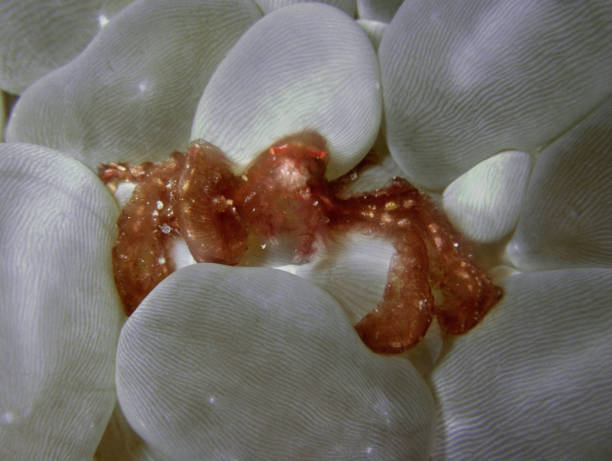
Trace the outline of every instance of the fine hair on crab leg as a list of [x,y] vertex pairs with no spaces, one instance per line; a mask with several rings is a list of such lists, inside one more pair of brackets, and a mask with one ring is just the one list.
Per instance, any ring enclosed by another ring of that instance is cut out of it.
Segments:
[[207,142],[193,143],[188,152],[185,166],[178,182],[177,214],[180,224],[181,235],[184,239],[192,255],[197,262],[210,262],[234,265],[239,263],[247,249],[247,231],[237,209],[234,196],[239,181],[232,173],[230,164],[218,148]]
[[434,287],[439,289],[443,299],[436,307],[436,317],[443,332],[451,334],[461,334],[466,332],[476,325],[493,306],[501,299],[503,292],[482,269],[477,266],[473,260],[473,256],[469,248],[470,244],[463,239],[452,227],[446,218],[433,207],[423,207],[418,210],[420,220],[429,236],[428,240],[430,243],[432,283]]
[[178,226],[172,205],[174,201],[173,192],[177,177],[184,165],[184,156],[175,154],[170,161],[163,164],[150,166],[147,171],[138,177],[138,181],[129,201],[123,209],[118,220],[118,237],[113,250],[113,269],[115,281],[127,315],[131,314],[150,291],[167,276],[175,270],[174,262],[170,254],[170,245],[179,232]]
[[382,300],[377,307],[364,316],[355,326],[356,330],[366,345],[375,352],[382,353],[400,353],[418,344],[425,335],[432,320],[434,305],[434,300],[430,287],[428,277],[428,257],[426,245],[417,231],[405,233],[403,237],[395,241],[396,253],[392,259]]

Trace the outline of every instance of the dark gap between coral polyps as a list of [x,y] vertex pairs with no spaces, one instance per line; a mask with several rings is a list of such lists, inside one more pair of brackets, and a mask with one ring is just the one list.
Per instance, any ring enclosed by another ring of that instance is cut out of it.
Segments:
[[[196,261],[236,265],[241,261],[250,243],[274,239],[281,234],[291,236],[296,259],[305,260],[314,253],[316,240],[328,241],[331,235],[351,231],[383,237],[392,243],[395,249],[381,302],[354,326],[367,347],[378,353],[400,353],[416,345],[424,336],[435,314],[442,330],[447,333],[458,334],[468,331],[499,301],[503,292],[474,261],[466,242],[428,198],[405,180],[397,177],[386,187],[370,192],[346,197],[345,187],[356,178],[363,165],[334,181],[327,181],[324,176],[328,160],[325,140],[317,133],[307,132],[281,139],[266,150],[240,175],[233,175],[231,164],[219,149],[207,142],[195,142],[186,154],[175,152],[167,162],[131,166],[120,164],[102,165],[99,176],[110,188],[123,181],[135,182],[136,186],[118,221],[119,235],[113,250],[113,265],[115,281],[127,315],[131,314],[150,291],[176,268],[170,254],[174,238],[182,237]],[[442,299],[435,303],[432,288],[442,294]]]

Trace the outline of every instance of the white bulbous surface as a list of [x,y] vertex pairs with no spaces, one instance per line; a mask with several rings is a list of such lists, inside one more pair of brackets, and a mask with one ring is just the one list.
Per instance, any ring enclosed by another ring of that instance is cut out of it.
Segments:
[[480,161],[503,150],[518,150],[528,152],[555,138],[583,117],[612,93],[612,52],[609,39],[612,34],[612,2],[593,0],[574,2],[507,0],[462,0],[450,2],[423,0],[411,0],[403,3],[385,32],[379,51],[385,106],[385,116],[389,149],[410,180],[430,188],[442,188]]
[[255,0],[259,7],[263,10],[264,14],[268,14],[277,9],[300,3],[324,3],[339,8],[352,17],[355,12],[355,0]]
[[0,459],[50,459],[73,460],[91,459],[109,418],[115,402],[114,379],[115,349],[122,318],[120,304],[112,276],[111,249],[116,233],[117,209],[110,195],[92,172],[74,160],[63,157],[56,151],[33,145],[2,143],[0,147],[0,184],[3,198],[0,204],[0,374]]
[[230,267],[212,264],[196,264],[177,271],[156,287],[129,319],[122,331],[118,347],[117,389],[120,405],[128,421],[140,436],[159,453],[178,459],[370,459],[422,459],[427,453],[432,420],[433,401],[425,383],[408,360],[375,355],[362,343],[338,304],[327,294],[299,278],[273,269]]
[[612,368],[606,365],[612,360],[612,312],[609,307],[612,294],[612,270],[598,269],[552,271],[511,276],[503,282],[505,297],[478,326],[465,335],[457,337],[448,353],[432,373],[431,381],[439,404],[437,439],[432,456],[434,460],[583,459],[604,460],[612,450],[609,431],[612,414]]
[[56,0],[52,2],[45,0],[4,0],[0,5],[0,88],[18,95],[28,86],[47,73],[67,63],[86,47],[98,30],[106,25],[112,16],[132,0]]
[[381,121],[382,103],[376,53],[367,36],[351,17],[331,6],[319,3],[301,3],[274,11],[260,20],[243,35],[221,63],[206,88],[198,105],[192,130],[192,138],[203,138],[221,148],[239,168],[243,168],[265,149],[280,138],[306,130],[315,130],[327,139],[330,157],[326,176],[334,178],[350,170],[364,157],[376,139]]
[[74,157],[94,169],[104,162],[121,161],[133,163],[166,160],[174,150],[185,150],[191,141],[190,130],[197,103],[213,71],[234,43],[250,25],[260,17],[259,9],[249,0],[213,0],[206,2],[199,0],[137,0],[117,14],[99,33],[83,53],[66,65],[42,78],[24,92],[14,109],[7,130],[7,140],[34,143],[54,148]]
[[487,243],[497,241],[512,231],[516,225],[518,221],[526,190],[531,169],[531,158],[528,154],[517,151],[511,151],[498,154],[480,163],[458,178],[445,189],[443,195],[443,204],[444,210],[451,221],[464,235],[476,242]]
[[612,98],[608,100],[595,111],[541,152],[536,161],[516,231],[507,247],[508,258],[521,270],[530,271],[570,267],[612,267],[612,174],[612,158],[610,150],[612,143]]

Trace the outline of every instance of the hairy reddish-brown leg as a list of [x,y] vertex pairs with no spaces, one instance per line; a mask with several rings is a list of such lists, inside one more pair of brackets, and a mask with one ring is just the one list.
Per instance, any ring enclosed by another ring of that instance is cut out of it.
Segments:
[[426,247],[418,233],[407,233],[395,242],[397,253],[393,256],[388,274],[382,302],[355,325],[356,330],[366,345],[375,352],[384,353],[397,353],[402,352],[417,344],[424,336],[432,320],[434,302],[428,280],[428,257]]
[[396,252],[392,259],[382,300],[377,307],[361,319],[355,327],[365,344],[377,353],[397,353],[405,351],[419,342],[425,334],[432,320],[434,301],[429,282],[429,257],[427,247],[423,239],[425,235],[418,220],[418,210],[423,204],[422,197],[418,190],[406,181],[396,178],[390,186],[372,192],[353,196],[343,199],[337,197],[347,182],[346,178],[341,178],[332,184],[334,192],[333,205],[329,211],[331,229],[341,232],[354,228],[388,239],[394,245]]
[[208,143],[196,143],[189,148],[185,167],[178,184],[177,214],[180,224],[182,236],[185,240],[192,255],[197,262],[212,262],[233,265],[238,264],[247,249],[247,232],[238,213],[234,200],[238,180],[231,171],[230,166],[223,153],[216,147]]
[[[356,325],[357,330],[366,344],[376,352],[402,352],[419,342],[427,330],[434,310],[443,331],[455,334],[462,333],[473,327],[501,297],[502,292],[481,269],[474,264],[460,236],[426,196],[403,179],[395,179],[390,186],[368,193],[343,199],[334,198],[334,206],[331,210],[331,226],[346,228],[353,226],[360,227],[371,233],[381,235],[393,242],[397,252],[393,258],[381,304]],[[439,288],[444,298],[442,303],[434,307],[431,288]],[[341,178],[333,187],[342,187],[347,181]]]
[[419,218],[429,235],[432,270],[432,285],[440,290],[443,296],[443,302],[436,307],[436,315],[442,331],[453,334],[465,333],[478,323],[484,316],[501,298],[503,294],[502,289],[494,284],[489,276],[473,262],[473,258],[467,244],[444,217],[431,207],[426,207],[419,210]]
[[438,282],[444,298],[443,302],[435,311],[442,330],[447,333],[456,334],[465,333],[475,326],[494,305],[501,299],[503,292],[501,288],[493,284],[490,278],[480,269],[472,263],[456,256],[444,255],[442,264],[444,268],[443,276]]
[[[176,154],[171,161],[158,165],[151,165],[139,172],[137,178],[138,182],[129,201],[123,209],[118,220],[119,235],[113,250],[113,266],[115,281],[127,315],[134,311],[145,296],[162,280],[175,270],[169,251],[169,245],[172,238],[178,235],[178,225],[171,205],[178,175],[183,168],[184,156]],[[110,172],[114,166],[101,169]],[[134,176],[127,176],[127,179],[134,180]],[[110,181],[117,178],[109,179],[107,174],[106,179]]]

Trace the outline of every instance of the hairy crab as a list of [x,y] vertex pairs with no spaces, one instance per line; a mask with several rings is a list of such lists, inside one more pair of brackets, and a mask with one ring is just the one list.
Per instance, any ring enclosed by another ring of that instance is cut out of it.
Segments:
[[315,250],[315,242],[326,240],[330,234],[353,230],[385,238],[393,244],[395,253],[391,260],[382,301],[355,325],[360,337],[374,352],[399,354],[422,340],[435,314],[444,333],[458,334],[468,331],[501,299],[502,291],[473,260],[469,245],[427,197],[404,179],[396,178],[387,186],[370,192],[348,196],[344,191],[347,184],[356,178],[360,167],[333,181],[328,181],[325,176],[328,159],[325,140],[313,131],[283,138],[261,153],[245,171],[235,175],[230,163],[218,148],[204,141],[194,142],[186,154],[175,152],[167,162],[135,166],[108,164],[100,167],[100,175],[105,183],[115,185],[119,181],[135,182],[136,186],[118,221],[119,235],[113,250],[113,260],[115,280],[128,316],[157,284],[175,270],[172,248],[176,238],[183,238],[196,261],[239,265],[249,247],[256,242],[274,241],[281,234],[291,236],[296,261],[306,260]]

